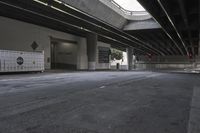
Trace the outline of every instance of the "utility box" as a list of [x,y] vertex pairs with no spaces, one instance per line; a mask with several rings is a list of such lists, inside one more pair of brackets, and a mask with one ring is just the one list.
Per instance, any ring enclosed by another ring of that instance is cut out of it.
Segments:
[[32,52],[20,51],[4,50],[0,50],[0,72],[31,72],[38,71],[43,72],[44,70],[44,52]]

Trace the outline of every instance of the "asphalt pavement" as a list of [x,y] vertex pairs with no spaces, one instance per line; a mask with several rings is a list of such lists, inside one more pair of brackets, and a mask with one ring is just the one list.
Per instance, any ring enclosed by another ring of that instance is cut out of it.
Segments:
[[[0,78],[0,133],[189,133],[195,133],[199,130],[198,125],[199,120],[194,120],[196,115],[200,111],[197,107],[198,101],[195,101],[194,96],[198,97],[200,85],[200,78],[199,74],[187,74],[140,71],[101,71],[97,72],[74,72],[31,74],[1,75]],[[191,108],[195,107],[195,111]]]

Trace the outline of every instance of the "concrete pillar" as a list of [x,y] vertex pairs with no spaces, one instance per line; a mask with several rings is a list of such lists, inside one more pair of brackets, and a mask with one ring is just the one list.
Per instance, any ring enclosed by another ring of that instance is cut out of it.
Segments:
[[88,63],[88,70],[96,70],[96,59],[97,45],[97,39],[98,41],[97,36],[97,34],[95,34],[91,33],[87,35],[87,49]]
[[198,56],[200,56],[200,33],[199,35],[199,43],[198,48],[199,46],[198,51]]
[[128,70],[132,70],[133,68],[132,69],[133,65],[133,49],[134,48],[130,47],[126,49],[127,54],[128,66]]

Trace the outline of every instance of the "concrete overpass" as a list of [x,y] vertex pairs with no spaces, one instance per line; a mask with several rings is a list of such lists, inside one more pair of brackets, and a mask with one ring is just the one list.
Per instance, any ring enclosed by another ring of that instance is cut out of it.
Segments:
[[[138,0],[147,11],[131,11],[124,8],[114,0],[0,0],[0,133],[200,133],[200,59],[199,6],[200,2],[197,0],[190,1],[186,0]],[[114,53],[121,59],[112,58],[112,50],[118,52]],[[31,71],[26,69],[25,62],[31,66]],[[36,56],[39,52],[39,57],[40,65],[36,60]],[[42,73],[37,73],[38,67],[42,68],[40,71],[46,70]],[[25,55],[30,58],[23,58]]]
[[[191,20],[193,24],[188,24],[190,20],[186,16],[186,7],[190,16],[194,15],[198,16],[198,11],[197,4],[191,4],[185,7],[188,4],[182,3],[177,3],[181,9],[175,12],[185,21],[180,21],[175,24],[176,20],[173,21],[165,9],[169,8],[160,6],[163,3],[159,3],[154,7],[148,7],[148,2],[146,5],[145,1],[140,1],[147,9],[150,8],[149,14],[141,15],[138,16],[123,14],[123,10],[115,7],[111,1],[104,0],[100,1],[94,0],[92,3],[86,0],[80,2],[78,1],[50,1],[42,0],[13,2],[15,1],[1,0],[1,15],[7,17],[13,18],[38,25],[43,26],[64,32],[71,33],[82,37],[86,37],[91,34],[98,35],[98,40],[112,45],[113,47],[124,50],[129,47],[134,49],[134,54],[138,56],[154,55],[155,56],[186,56],[184,57],[190,56],[194,57],[198,56],[199,31],[198,28],[198,19]],[[154,14],[154,12],[158,12],[159,8],[163,10],[163,15]],[[10,13],[6,11],[10,9]],[[175,25],[179,25],[178,29]],[[152,8],[156,11],[151,11]]]

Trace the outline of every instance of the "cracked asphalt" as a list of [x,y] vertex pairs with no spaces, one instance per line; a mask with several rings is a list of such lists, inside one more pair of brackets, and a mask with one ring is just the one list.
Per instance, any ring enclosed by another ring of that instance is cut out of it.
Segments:
[[200,81],[200,76],[196,74],[161,73],[157,72],[128,71],[118,72],[100,71],[102,72],[86,72],[31,74],[9,75],[0,75],[0,133],[187,133],[194,87],[199,87]]

